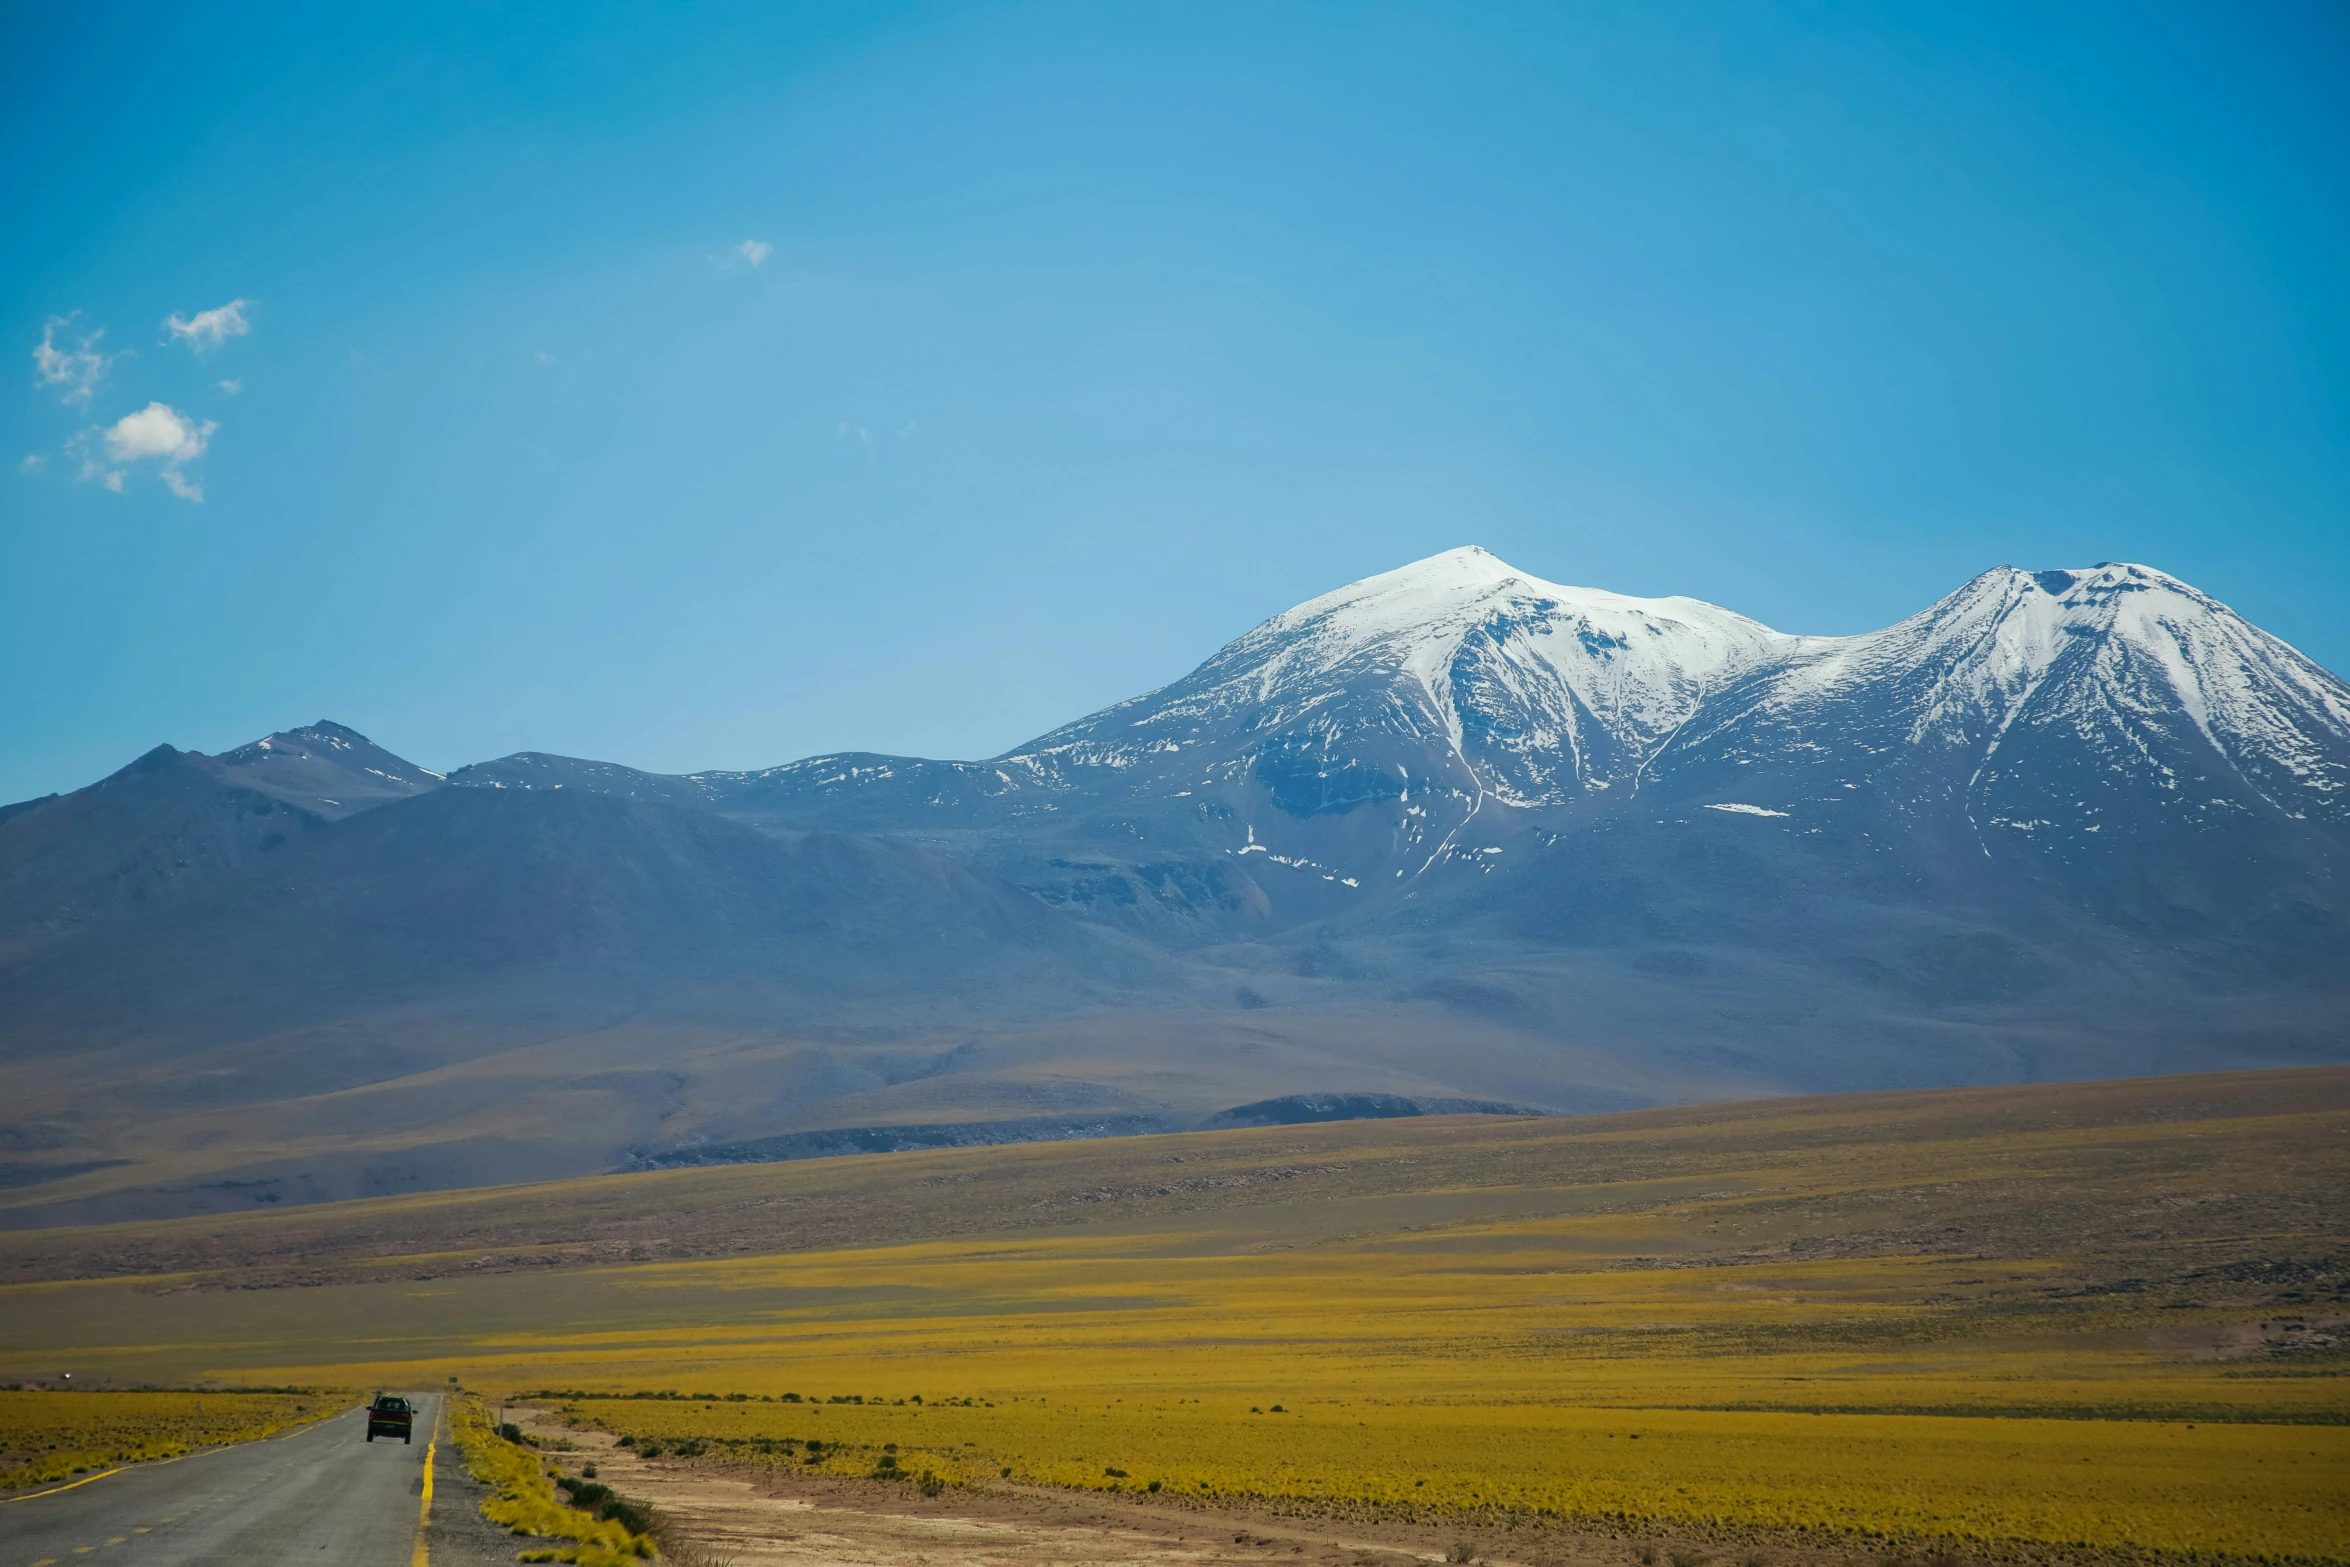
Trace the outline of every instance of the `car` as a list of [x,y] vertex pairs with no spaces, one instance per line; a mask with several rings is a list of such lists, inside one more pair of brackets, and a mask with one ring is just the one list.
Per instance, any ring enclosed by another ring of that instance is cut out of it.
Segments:
[[387,1437],[397,1435],[405,1443],[412,1443],[414,1412],[409,1400],[401,1396],[378,1393],[367,1409],[366,1441],[372,1442],[379,1435]]

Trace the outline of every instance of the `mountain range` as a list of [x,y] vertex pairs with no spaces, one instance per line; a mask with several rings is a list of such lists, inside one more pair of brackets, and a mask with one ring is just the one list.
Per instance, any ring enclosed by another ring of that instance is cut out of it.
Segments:
[[161,746],[89,788],[0,809],[0,1225],[126,1218],[688,1162],[1308,1117],[1470,1108],[1570,1111],[1732,1095],[2119,1075],[2344,1059],[2350,1041],[2350,686],[2192,587],[2145,565],[1986,573],[1896,626],[1852,637],[1793,637],[1699,600],[1636,598],[1537,580],[1472,547],[1355,583],[1264,621],[1182,678],[980,763],[830,754],[759,771],[666,775],[530,752],[435,775],[328,721],[211,757]]

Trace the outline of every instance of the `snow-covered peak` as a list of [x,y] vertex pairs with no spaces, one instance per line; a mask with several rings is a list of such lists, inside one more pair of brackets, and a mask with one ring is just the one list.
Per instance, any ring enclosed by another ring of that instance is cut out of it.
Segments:
[[1334,618],[1363,629],[1399,630],[1423,625],[1517,583],[1535,581],[1479,546],[1462,546],[1356,581],[1301,603],[1259,625],[1257,633],[1280,633]]
[[2247,688],[2272,675],[2302,690],[2339,724],[2342,684],[2283,642],[2249,624],[2224,604],[2173,576],[2142,564],[2109,562],[2086,568],[2030,571],[2004,566],[1985,572],[1926,610],[1879,632],[1810,642],[1780,685],[1787,698],[1877,678],[1893,668],[1911,671],[1936,685],[1942,705],[1971,704],[1979,710],[1998,709],[2023,698],[2063,662],[2087,658],[2108,667],[2148,659],[2207,733],[2212,713],[2240,702]]
[[1688,671],[1737,662],[1793,641],[1746,617],[1696,599],[1679,596],[1651,599],[1555,583],[1518,570],[1481,547],[1465,545],[1350,584],[1271,617],[1226,651],[1285,643],[1309,657],[1326,657],[1368,647],[1406,645],[1416,650],[1457,648],[1464,635],[1499,615],[1569,617],[1608,632],[1634,630],[1675,639],[1675,660]]
[[1482,548],[1458,548],[1342,587],[1274,616],[1237,639],[1183,681],[1044,737],[1014,757],[1051,755],[1069,762],[1131,766],[1142,757],[1195,746],[1224,731],[1244,753],[1272,748],[1324,757],[1364,749],[1368,733],[1417,735],[1442,745],[1470,790],[1528,804],[1570,798],[1630,776],[1723,677],[1803,645],[1733,612],[1687,597],[1648,599],[1555,583],[1519,571]]
[[[2092,684],[2110,699],[2153,712],[2166,694],[2257,789],[2288,811],[2299,810],[2291,796],[2304,789],[2336,810],[2350,802],[2350,686],[2204,592],[2148,566],[2110,563],[2081,573],[2037,572],[2033,582],[2060,607],[2065,636],[2088,641]],[[2061,649],[2049,660],[2052,669],[2061,667],[2066,654]]]
[[1880,632],[1809,642],[1770,676],[1759,708],[1791,717],[1854,699],[1906,732],[1910,743],[1947,742],[1978,750],[1987,762],[2017,724],[2060,726],[2078,736],[2138,732],[2141,747],[2150,735],[2200,736],[2271,801],[2290,811],[2302,790],[2322,799],[2350,802],[2350,686],[2194,586],[2142,563],[2107,562],[2092,567],[2030,571],[2005,566],[1983,573],[1928,609]]
[[1649,599],[1556,583],[1519,571],[1480,547],[1461,547],[1353,583],[1276,615],[1230,645],[1208,667],[1247,665],[1269,686],[1302,675],[1321,674],[1370,660],[1407,670],[1439,702],[1449,673],[1465,647],[1517,639],[1534,662],[1554,672],[1579,671],[1600,711],[1681,704],[1664,692],[1696,688],[1725,670],[1775,653],[1797,641],[1730,611],[1687,597]]

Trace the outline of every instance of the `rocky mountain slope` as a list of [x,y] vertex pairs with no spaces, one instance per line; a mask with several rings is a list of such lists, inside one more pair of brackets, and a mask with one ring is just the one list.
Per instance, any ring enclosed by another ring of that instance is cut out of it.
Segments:
[[[96,786],[0,813],[0,1077],[17,1089],[24,1215],[236,1204],[258,1191],[327,1195],[789,1147],[872,1146],[1195,1123],[1239,1104],[1325,1094],[1591,1108],[1711,1094],[2030,1079],[2342,1058],[2350,1044],[2350,686],[2189,586],[2145,566],[1987,573],[1905,622],[1860,637],[1789,637],[1714,605],[1566,588],[1464,548],[1337,590],[1253,628],[1182,679],[979,763],[856,754],[678,777],[531,753],[433,775],[324,722],[212,758],[162,748]],[[122,1174],[50,1175],[101,1156],[132,1158]]]

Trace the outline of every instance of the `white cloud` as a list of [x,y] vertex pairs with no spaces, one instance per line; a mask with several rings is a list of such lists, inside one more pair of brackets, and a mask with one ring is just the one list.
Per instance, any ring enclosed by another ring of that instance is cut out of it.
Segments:
[[762,264],[773,253],[773,247],[770,243],[754,239],[747,239],[736,247],[737,251],[755,268]]
[[20,461],[19,468],[20,472],[33,475],[39,475],[47,472],[48,460],[47,455],[40,453],[28,453]]
[[59,347],[56,334],[75,319],[74,313],[46,320],[40,342],[32,351],[39,385],[64,387],[61,398],[65,403],[86,405],[113,358],[98,350],[104,334],[102,329],[82,337],[71,347]]
[[228,338],[247,335],[252,328],[243,311],[252,301],[239,297],[222,306],[199,312],[185,320],[176,313],[167,317],[163,323],[174,336],[185,341],[191,349],[201,355],[216,351]]
[[119,493],[124,487],[123,466],[146,460],[160,461],[162,480],[176,497],[201,504],[203,497],[202,487],[189,481],[183,471],[186,464],[202,457],[218,424],[210,420],[200,424],[162,402],[152,402],[144,409],[126,416],[101,432],[107,456],[114,468],[104,471],[95,461],[85,460],[81,475],[86,478],[102,475],[106,488]]
[[217,383],[220,390],[231,396],[241,395],[242,387],[241,379],[224,379]]
[[162,402],[151,402],[144,410],[125,416],[103,432],[109,456],[119,463],[155,457],[179,463],[201,456],[216,425],[209,421],[200,427],[187,417]]

